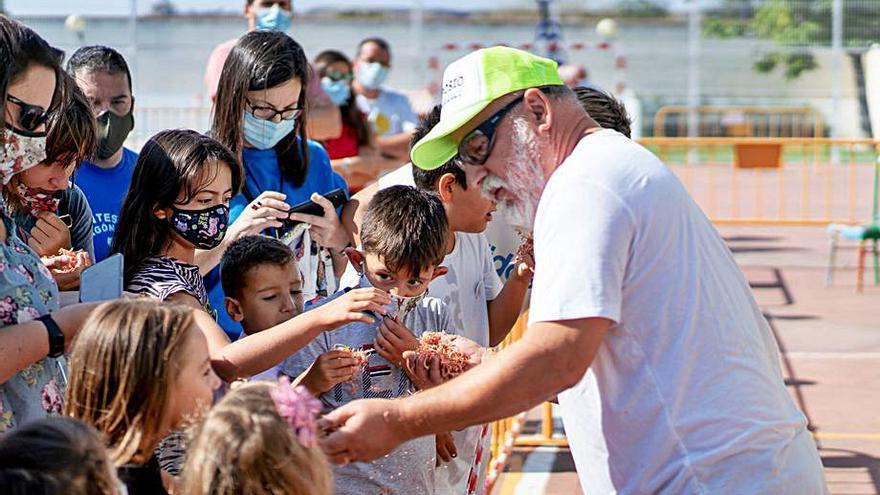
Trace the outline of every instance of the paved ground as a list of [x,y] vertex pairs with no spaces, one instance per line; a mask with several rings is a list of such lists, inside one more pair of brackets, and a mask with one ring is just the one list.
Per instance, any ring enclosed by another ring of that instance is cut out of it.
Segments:
[[[721,231],[734,252],[773,328],[781,351],[786,381],[794,399],[807,416],[815,433],[830,490],[835,494],[880,494],[880,288],[872,285],[872,272],[866,273],[867,287],[862,295],[855,292],[855,249],[842,249],[838,257],[839,267],[832,287],[825,288],[825,271],[827,256],[827,236],[822,228],[772,227],[721,227]],[[567,449],[542,448],[518,449],[496,484],[493,494],[582,494]]]

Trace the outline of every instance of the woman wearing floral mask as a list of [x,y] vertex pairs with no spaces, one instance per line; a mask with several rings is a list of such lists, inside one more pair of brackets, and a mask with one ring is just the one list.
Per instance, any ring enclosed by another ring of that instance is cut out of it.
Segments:
[[[50,274],[34,251],[18,237],[15,224],[7,212],[5,203],[0,199],[0,267],[0,396],[0,434],[24,423],[61,412],[64,389],[66,382],[64,352],[94,305],[75,305],[59,310],[58,290]],[[35,32],[5,16],[0,15],[0,125],[0,181],[5,185],[17,174],[30,169],[46,159],[47,123],[57,101],[64,97],[55,90],[61,52],[51,47]]]
[[375,179],[383,172],[399,165],[400,160],[383,156],[373,144],[369,122],[357,106],[351,86],[353,76],[351,63],[345,55],[335,50],[328,50],[319,54],[314,62],[323,89],[335,104],[340,107],[342,119],[342,134],[337,138],[325,140],[323,144],[331,160],[333,168],[345,178],[352,192],[362,189],[365,184]]
[[85,97],[71,77],[63,72],[59,76],[59,84],[66,98],[48,120],[49,131],[46,140],[47,158],[37,165],[16,175],[3,188],[3,197],[15,221],[19,237],[43,258],[61,290],[68,290],[78,288],[80,274],[94,259],[92,212],[84,193],[69,181],[78,165],[93,152],[97,141],[95,118]]
[[[280,237],[294,250],[299,266],[303,270],[304,294],[307,299],[335,291],[336,283],[347,262],[342,250],[350,244],[350,239],[331,203],[321,196],[337,188],[347,189],[344,179],[332,169],[328,155],[320,145],[307,138],[308,107],[306,99],[308,80],[308,62],[300,45],[286,34],[276,31],[252,31],[240,38],[224,65],[215,102],[212,131],[214,136],[242,160],[245,179],[241,194],[230,202],[230,218],[271,216],[280,212],[283,217],[289,207],[312,199],[324,208],[324,216],[292,215],[291,219],[311,225],[307,232],[295,231],[293,226],[273,219],[266,233]],[[216,269],[206,279],[212,306],[223,307],[224,297]],[[240,327],[221,311],[219,322],[227,332],[240,331]],[[259,208],[274,208],[260,215]]]

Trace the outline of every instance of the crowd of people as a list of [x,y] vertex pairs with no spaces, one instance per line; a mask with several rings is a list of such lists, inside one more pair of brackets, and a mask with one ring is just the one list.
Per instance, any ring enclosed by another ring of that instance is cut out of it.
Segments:
[[[419,118],[403,94],[385,87],[392,49],[382,38],[365,37],[351,58],[333,49],[309,58],[292,36],[290,0],[246,0],[247,33],[214,49],[204,77],[214,103],[210,130],[167,129],[151,137],[138,153],[123,146],[135,123],[131,73],[123,56],[111,46],[83,46],[67,57],[26,26],[0,15],[0,92],[2,100],[0,247],[0,483],[8,493],[83,494],[246,494],[483,493],[490,423],[558,394],[583,485],[599,493],[712,493],[743,486],[750,493],[822,493],[821,469],[803,419],[784,390],[771,337],[726,247],[671,173],[630,138],[629,119],[621,102],[593,87],[568,88],[551,61],[503,46],[477,51],[447,68],[441,104]],[[62,304],[62,293],[79,288],[82,271],[118,252],[124,258],[124,297],[109,302]],[[484,232],[499,205],[525,238],[509,277],[502,284]],[[531,284],[531,327],[522,342],[494,353],[520,316]],[[291,207],[309,201],[323,214],[291,212]],[[349,199],[341,206],[327,199],[337,189]]]

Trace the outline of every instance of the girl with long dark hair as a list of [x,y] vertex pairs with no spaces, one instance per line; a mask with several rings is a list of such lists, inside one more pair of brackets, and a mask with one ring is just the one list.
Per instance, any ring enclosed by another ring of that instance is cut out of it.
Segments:
[[[234,47],[224,65],[215,102],[212,131],[214,136],[242,160],[245,178],[242,193],[231,201],[231,218],[247,215],[255,208],[265,207],[265,201],[286,201],[276,207],[281,209],[312,199],[324,208],[324,216],[293,216],[295,220],[307,223],[311,227],[304,232],[288,224],[269,232],[285,241],[294,251],[303,275],[306,300],[335,291],[337,278],[345,268],[346,259],[342,252],[352,242],[331,203],[321,196],[337,188],[348,190],[344,179],[334,172],[324,148],[307,137],[308,102],[305,97],[308,81],[308,62],[300,45],[286,34],[275,31],[253,31],[243,36]],[[221,308],[224,297],[216,269],[206,280],[212,304]],[[224,314],[219,321],[228,332],[240,331],[240,327]]]

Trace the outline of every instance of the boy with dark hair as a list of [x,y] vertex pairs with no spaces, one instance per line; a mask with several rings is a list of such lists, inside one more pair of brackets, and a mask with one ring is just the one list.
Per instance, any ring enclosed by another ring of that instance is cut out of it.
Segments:
[[67,71],[76,81],[91,105],[97,121],[99,139],[94,154],[82,163],[76,177],[77,184],[84,192],[92,209],[95,261],[99,262],[108,256],[123,199],[129,187],[138,154],[122,145],[134,127],[134,102],[130,70],[123,56],[113,48],[97,45],[80,47],[67,61]]
[[[282,371],[291,377],[306,373],[302,383],[307,383],[314,368],[312,364],[321,354],[340,347],[366,355],[366,362],[349,383],[337,383],[319,395],[327,409],[334,409],[359,398],[397,398],[417,391],[412,379],[401,362],[390,355],[379,337],[379,327],[399,326],[415,337],[427,331],[456,333],[442,300],[425,296],[429,282],[447,271],[439,266],[445,255],[449,227],[441,202],[434,195],[406,186],[396,186],[378,192],[366,211],[363,227],[361,251],[350,247],[346,252],[359,274],[356,287],[374,287],[390,292],[392,304],[386,319],[370,324],[356,322],[323,334],[283,364]],[[422,494],[434,492],[435,439],[429,436],[410,441],[390,455],[370,463],[353,463],[335,468],[335,494],[392,493]],[[342,292],[318,303],[325,304],[339,296]]]
[[632,121],[628,114],[624,105],[621,101],[607,93],[591,87],[576,87],[573,90],[582,106],[592,119],[602,127],[615,130],[631,139],[631,130],[630,128]]
[[[225,308],[231,319],[241,324],[243,330],[240,339],[282,323],[302,313],[304,309],[302,278],[291,250],[277,239],[259,235],[241,237],[225,251],[221,263],[221,281],[225,296]],[[356,363],[349,353],[337,350],[332,350],[319,355],[302,383],[316,394],[329,390],[334,384],[349,381],[354,372]],[[282,366],[277,366],[250,378],[254,380],[277,380]]]

